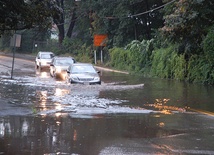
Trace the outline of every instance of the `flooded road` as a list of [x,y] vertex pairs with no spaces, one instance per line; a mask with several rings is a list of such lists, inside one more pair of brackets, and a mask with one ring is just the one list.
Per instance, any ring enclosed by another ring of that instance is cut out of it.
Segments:
[[91,155],[102,154],[106,155],[113,154],[117,155],[146,154],[214,154],[214,118],[211,113],[214,112],[214,88],[211,86],[200,85],[168,80],[147,78],[112,72],[101,71],[102,85],[72,85],[65,82],[64,80],[51,78],[48,70],[40,71],[34,69],[34,62],[16,59],[16,67],[14,72],[14,76],[11,80],[9,71],[10,64],[6,58],[0,58],[0,149],[0,154],[14,154],[18,155],[29,154],[70,154]]

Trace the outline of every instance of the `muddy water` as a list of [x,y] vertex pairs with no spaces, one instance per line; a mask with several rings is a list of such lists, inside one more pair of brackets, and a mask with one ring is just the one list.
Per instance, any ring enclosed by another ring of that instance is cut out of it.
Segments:
[[[213,129],[213,119],[200,117],[191,110],[204,110],[214,112],[214,91],[213,87],[186,83],[175,81],[145,78],[117,73],[101,72],[102,85],[71,85],[60,79],[54,79],[50,77],[48,72],[44,71],[29,75],[20,75],[11,80],[8,76],[0,76],[0,100],[1,104],[0,111],[0,154],[90,154],[94,155],[99,154],[140,154],[144,153],[151,154],[156,154],[177,153],[177,147],[192,147],[182,153],[192,152],[197,147],[199,151],[213,153],[212,149],[213,143],[208,142],[210,137],[214,136]],[[173,144],[168,144],[162,137],[179,136],[179,140],[175,138]],[[192,142],[191,140],[204,139],[204,147]],[[194,137],[198,133],[205,131],[202,136]],[[184,136],[189,136],[190,140],[186,141]],[[174,148],[170,150],[166,145]],[[203,124],[200,122],[208,122]],[[204,129],[210,129],[209,131]]]

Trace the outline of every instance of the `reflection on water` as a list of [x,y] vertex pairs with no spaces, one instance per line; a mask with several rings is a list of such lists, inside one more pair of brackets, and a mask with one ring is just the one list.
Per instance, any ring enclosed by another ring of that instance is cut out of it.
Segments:
[[[108,117],[100,119],[77,119],[66,117],[11,117],[5,118],[0,120],[0,142],[5,145],[0,145],[0,149],[2,153],[9,154],[26,154],[30,153],[37,154],[48,154],[55,153],[64,154],[62,153],[69,154],[73,153],[76,154],[99,154],[103,147],[108,145],[118,139],[135,138],[146,138],[159,137],[178,134],[182,133],[183,131],[176,130],[172,131],[164,129],[163,121],[165,120],[160,121],[154,117],[150,117],[149,115],[133,116],[130,118],[123,116],[118,115],[117,117],[111,118]],[[96,145],[99,143],[100,145]]]
[[46,107],[47,99],[47,91],[37,91],[37,94],[39,98],[39,103],[41,106],[41,107],[45,108]]
[[155,110],[159,111],[164,114],[171,114],[175,112],[186,112],[189,107],[183,107],[185,108],[173,106],[167,105],[168,101],[170,101],[170,99],[156,99],[156,101],[152,104],[145,104],[144,106],[146,107],[155,108]]
[[45,70],[45,71],[36,70],[36,76],[42,78],[50,78],[50,73],[49,72]]
[[70,92],[71,91],[67,89],[57,88],[56,87],[55,94],[53,95],[58,96],[64,96]]
[[[159,154],[160,152],[170,154],[176,154],[177,150],[179,153],[179,147],[184,143],[183,149],[189,144],[193,147],[198,146],[197,150],[198,150],[203,154],[208,151],[212,154],[214,151],[204,149],[202,143],[199,147],[197,144],[192,144],[199,136],[198,132],[203,132],[201,136],[202,140],[210,143],[206,143],[207,148],[212,148],[214,142],[206,138],[214,134],[213,130],[214,126],[213,119],[209,119],[192,114],[182,114],[166,115],[158,113],[160,114],[120,115],[122,114],[112,115],[105,115],[96,119],[88,119],[72,118],[68,116],[50,117],[41,116],[37,117],[29,116],[13,116],[0,118],[0,150],[1,154],[80,154],[90,154],[94,155],[99,154],[104,154],[104,150],[111,154],[116,152],[110,148],[116,148],[120,150],[120,154],[127,154],[127,150],[131,154]],[[173,149],[169,150],[165,146],[171,147]],[[190,153],[194,153],[194,151],[186,150]],[[180,150],[185,152],[185,149]]]

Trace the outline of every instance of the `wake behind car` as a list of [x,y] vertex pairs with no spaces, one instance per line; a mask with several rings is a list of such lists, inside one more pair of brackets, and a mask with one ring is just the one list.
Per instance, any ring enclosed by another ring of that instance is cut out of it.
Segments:
[[95,69],[92,64],[86,63],[75,63],[68,67],[67,74],[66,78],[68,82],[72,84],[72,83],[89,84],[101,84],[101,80],[99,75],[97,71]]
[[72,64],[76,62],[74,58],[72,57],[54,57],[51,62],[50,65],[50,75],[53,77],[64,77],[67,71],[68,67]]
[[37,69],[48,68],[50,67],[50,63],[51,63],[53,57],[55,56],[54,53],[51,52],[41,51],[39,52],[38,53],[35,60],[35,65]]

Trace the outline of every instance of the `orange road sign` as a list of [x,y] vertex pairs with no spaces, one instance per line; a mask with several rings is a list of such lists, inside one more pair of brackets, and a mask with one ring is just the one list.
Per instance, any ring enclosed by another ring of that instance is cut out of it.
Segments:
[[107,40],[107,34],[101,34],[97,35],[94,35],[94,46],[106,46]]

